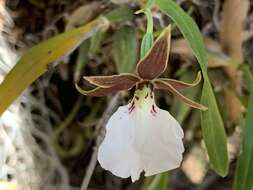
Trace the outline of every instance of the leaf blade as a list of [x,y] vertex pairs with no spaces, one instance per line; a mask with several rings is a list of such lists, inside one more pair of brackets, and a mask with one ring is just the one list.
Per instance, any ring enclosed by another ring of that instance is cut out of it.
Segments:
[[28,86],[48,69],[48,64],[58,59],[67,53],[71,52],[84,40],[90,37],[95,33],[108,25],[107,18],[101,17],[82,27],[65,32],[59,35],[41,43],[28,50],[21,58],[16,65],[7,75],[4,80],[0,85],[0,115],[4,112],[7,107],[23,92]]
[[136,30],[132,27],[128,26],[124,26],[117,31],[116,32],[113,37],[112,53],[114,61],[115,61],[118,73],[129,72],[133,72],[136,64],[137,54],[137,41]]
[[[161,10],[163,12],[173,19],[177,25],[193,51],[194,54],[197,59],[202,71],[204,82],[201,100],[202,104],[207,106],[208,110],[204,112],[201,112],[201,121],[202,131],[204,139],[210,160],[211,164],[213,168],[219,175],[223,176],[227,175],[228,171],[228,158],[226,138],[224,126],[215,98],[208,76],[207,71],[207,57],[206,52],[203,41],[202,36],[196,24],[190,16],[174,2],[171,0],[156,0],[155,2]],[[211,120],[213,122],[208,122]],[[211,131],[213,133],[208,133]],[[216,135],[209,135],[214,134]]]
[[253,173],[253,141],[252,137],[253,129],[253,116],[252,118],[253,112],[253,77],[249,70],[247,68],[246,73],[246,75],[250,75],[248,77],[248,81],[250,85],[250,96],[248,106],[248,110],[245,121],[245,125],[243,131],[243,138],[242,153],[239,157],[237,164],[235,178],[233,188],[235,190],[243,190],[247,189],[252,190],[253,188],[253,183],[252,179]]

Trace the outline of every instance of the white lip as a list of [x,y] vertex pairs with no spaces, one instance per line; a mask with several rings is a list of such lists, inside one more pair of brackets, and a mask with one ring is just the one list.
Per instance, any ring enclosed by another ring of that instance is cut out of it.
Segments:
[[[134,98],[132,102],[128,105],[119,107],[117,111],[111,117],[106,126],[106,135],[104,140],[98,150],[98,160],[103,168],[110,171],[115,175],[124,178],[131,177],[133,182],[134,181],[138,180],[141,172],[145,170],[145,176],[149,176],[179,167],[182,160],[182,154],[184,150],[182,139],[184,135],[183,131],[178,123],[167,111],[159,109],[155,104],[152,93],[148,93],[148,97],[146,96],[147,92],[151,92],[151,89],[144,89],[140,91],[136,91],[135,96],[139,95],[139,99]],[[134,102],[135,108],[129,111]]]

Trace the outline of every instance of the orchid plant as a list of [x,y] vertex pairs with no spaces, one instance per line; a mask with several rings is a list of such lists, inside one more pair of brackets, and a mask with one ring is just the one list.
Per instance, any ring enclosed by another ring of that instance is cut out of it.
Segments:
[[173,169],[179,167],[182,160],[182,155],[184,148],[182,139],[184,135],[183,131],[180,125],[169,112],[161,109],[156,105],[154,91],[159,90],[163,90],[171,93],[191,107],[206,111],[206,107],[189,99],[183,95],[180,91],[187,88],[197,85],[201,79],[200,71],[193,83],[187,83],[173,79],[161,78],[157,78],[166,70],[168,61],[170,48],[171,27],[167,26],[156,40],[151,48],[143,58],[137,63],[136,70],[136,74],[130,73],[122,73],[118,75],[106,76],[85,76],[84,79],[97,87],[91,90],[85,90],[76,85],[79,92],[88,96],[95,96],[99,97],[124,90],[129,90],[134,87],[136,88],[133,98],[128,105],[122,106],[113,114],[106,125],[106,135],[98,150],[98,161],[103,168],[110,171],[115,175],[124,178],[131,177],[133,182],[139,179],[141,172],[145,170],[145,176],[149,176]]

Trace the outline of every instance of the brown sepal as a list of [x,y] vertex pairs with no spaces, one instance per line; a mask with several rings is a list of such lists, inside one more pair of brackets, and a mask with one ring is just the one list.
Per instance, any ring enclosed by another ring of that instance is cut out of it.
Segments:
[[159,90],[163,90],[168,91],[170,92],[185,103],[191,107],[196,108],[202,110],[207,110],[207,107],[204,106],[189,99],[183,95],[178,91],[171,85],[170,84],[165,82],[158,79],[156,79],[152,81],[153,84],[155,89]]
[[164,30],[158,38],[154,43],[154,44],[145,57],[138,62],[137,67],[137,72],[140,77],[144,79],[151,80],[158,77],[159,76],[164,72],[167,67],[168,57],[169,57],[170,45],[171,29],[170,24],[168,27],[164,29]]
[[97,87],[91,90],[85,90],[78,86],[77,82],[75,85],[77,90],[84,95],[88,96],[92,96],[99,97],[106,96],[110,94],[124,90],[128,90],[135,86],[135,83],[122,84],[109,87],[105,88],[101,87]]
[[128,87],[133,85],[141,80],[139,77],[133,74],[127,73],[123,73],[118,75],[104,76],[90,76],[88,77],[84,76],[83,78],[89,82],[90,83],[95,85],[99,87],[106,88],[112,87],[115,86],[122,86],[128,88]]
[[167,83],[177,90],[182,90],[192,87],[196,86],[201,80],[201,72],[198,72],[196,79],[191,83],[187,83],[185,82],[172,79],[162,78],[160,78],[158,79],[164,82]]

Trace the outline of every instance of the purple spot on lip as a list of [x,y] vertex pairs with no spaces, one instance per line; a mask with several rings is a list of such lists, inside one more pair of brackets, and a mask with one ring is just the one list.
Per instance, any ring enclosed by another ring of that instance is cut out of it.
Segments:
[[129,108],[128,107],[128,111],[129,115],[134,109],[135,107],[134,100]]
[[133,106],[129,108],[129,114],[134,110],[135,106]]
[[150,113],[154,116],[156,116],[157,112],[154,105],[152,105],[152,110],[151,108]]
[[154,105],[152,105],[152,110],[154,113],[158,113],[157,112]]

